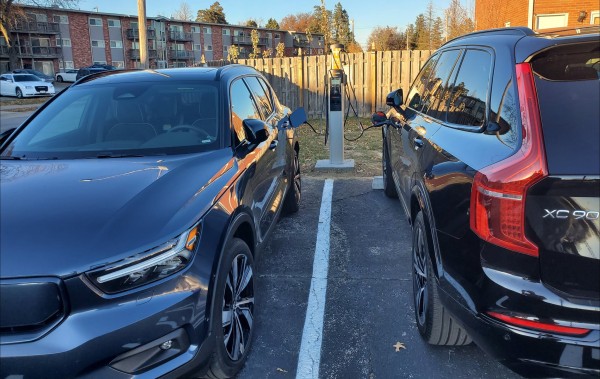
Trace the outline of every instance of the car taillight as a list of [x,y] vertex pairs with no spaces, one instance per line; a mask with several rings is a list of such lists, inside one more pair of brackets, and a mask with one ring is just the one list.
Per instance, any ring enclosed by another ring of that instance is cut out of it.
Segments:
[[532,70],[528,63],[516,64],[516,74],[522,124],[522,143],[520,149],[513,155],[504,160],[481,169],[474,178],[471,196],[470,213],[470,227],[479,237],[488,242],[516,252],[538,257],[538,247],[525,236],[525,203],[527,190],[536,182],[548,175],[544,148],[539,109]]
[[506,315],[496,312],[489,311],[487,314],[494,318],[515,326],[532,329],[540,331],[567,335],[580,336],[584,335],[590,332],[590,329],[559,325],[554,323],[548,323],[522,317]]

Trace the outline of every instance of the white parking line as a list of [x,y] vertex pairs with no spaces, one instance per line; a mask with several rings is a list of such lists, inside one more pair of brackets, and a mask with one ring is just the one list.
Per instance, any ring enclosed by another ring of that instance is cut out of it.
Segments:
[[331,210],[333,179],[326,179],[324,185],[321,205],[313,266],[313,270],[308,303],[302,338],[296,375],[296,379],[317,379],[319,375],[319,370],[321,353],[323,325],[326,298],[330,243]]

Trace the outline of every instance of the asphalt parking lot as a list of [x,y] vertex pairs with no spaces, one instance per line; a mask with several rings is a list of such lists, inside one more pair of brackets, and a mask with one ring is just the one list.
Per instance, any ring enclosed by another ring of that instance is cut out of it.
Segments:
[[[439,347],[427,345],[421,338],[414,321],[410,267],[410,227],[405,220],[400,203],[386,197],[381,190],[372,190],[372,179],[336,179],[333,184],[331,215],[329,266],[322,332],[322,345],[316,360],[320,378],[514,378],[519,377],[482,352],[475,344],[464,347]],[[254,344],[247,363],[237,378],[296,378],[313,271],[313,262],[324,181],[320,179],[304,179],[302,204],[299,213],[281,219],[268,245],[257,260],[257,310]],[[393,347],[399,342],[404,345],[405,349]]]

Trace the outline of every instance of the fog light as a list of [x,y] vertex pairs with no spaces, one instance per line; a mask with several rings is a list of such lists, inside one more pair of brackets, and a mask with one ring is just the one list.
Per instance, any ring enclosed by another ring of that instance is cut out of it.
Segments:
[[160,349],[165,350],[167,350],[171,348],[173,343],[172,340],[167,340],[169,341],[166,341],[160,345]]

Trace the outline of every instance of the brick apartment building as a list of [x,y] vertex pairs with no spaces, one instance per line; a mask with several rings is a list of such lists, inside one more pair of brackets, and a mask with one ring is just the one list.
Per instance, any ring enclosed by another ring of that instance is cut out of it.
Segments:
[[[26,19],[10,30],[18,55],[18,67],[9,68],[9,51],[5,39],[0,36],[0,73],[17,68],[33,68],[50,75],[64,68],[80,68],[96,63],[113,65],[119,68],[140,68],[139,32],[137,16],[39,7],[25,7]],[[207,61],[226,59],[230,45],[237,45],[240,51],[239,58],[247,58],[252,51],[251,27],[181,21],[159,16],[147,18],[148,55],[151,68],[184,67],[200,63],[203,59]],[[284,43],[286,56],[296,55],[301,48],[304,55],[324,54],[323,35],[313,35],[310,41],[306,34],[259,28],[259,46],[263,51],[271,47],[274,57],[276,47],[280,42]]]
[[475,0],[475,23],[477,31],[491,28],[523,26],[528,27],[536,31],[541,31],[545,29],[581,27],[600,24],[600,4],[598,0]]

